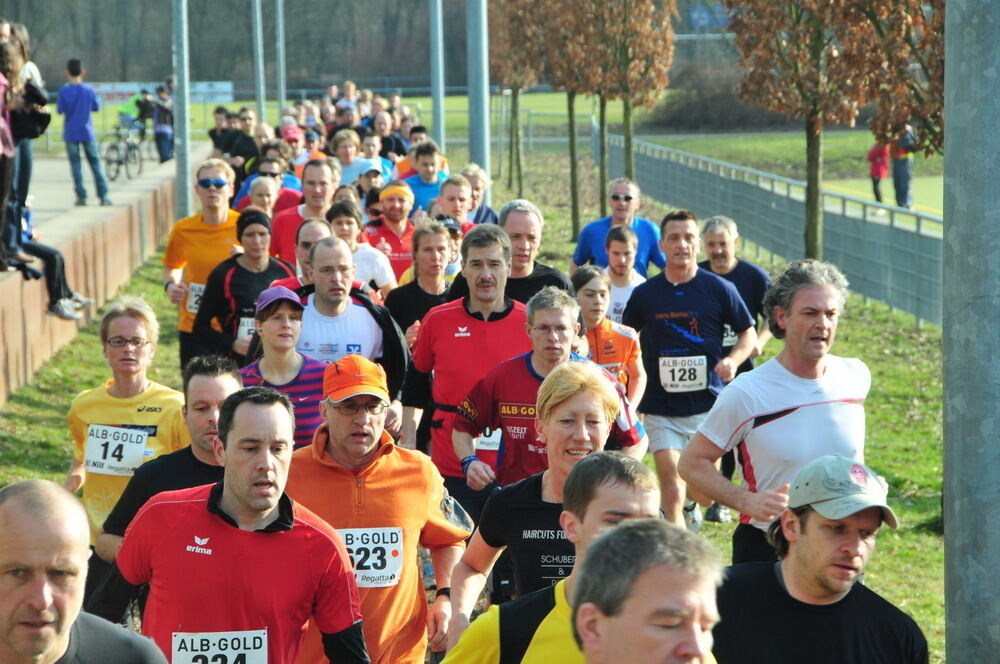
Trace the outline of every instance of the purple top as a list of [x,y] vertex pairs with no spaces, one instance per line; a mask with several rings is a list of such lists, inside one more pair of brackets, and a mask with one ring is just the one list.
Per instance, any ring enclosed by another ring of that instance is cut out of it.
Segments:
[[271,387],[287,395],[293,404],[296,423],[294,438],[296,448],[311,444],[314,432],[324,421],[320,413],[319,405],[323,398],[323,377],[327,363],[303,355],[303,363],[298,375],[287,384],[279,385],[268,383],[260,374],[258,360],[239,370],[245,387],[261,385]]
[[80,84],[67,84],[60,89],[57,100],[57,111],[65,116],[63,139],[68,142],[95,142],[97,138],[91,118],[91,113],[100,110],[100,103],[96,93],[90,85]]
[[15,152],[14,147],[14,143],[10,127],[10,114],[6,104],[7,93],[9,86],[8,80],[2,72],[0,72],[0,157],[8,158],[12,158]]

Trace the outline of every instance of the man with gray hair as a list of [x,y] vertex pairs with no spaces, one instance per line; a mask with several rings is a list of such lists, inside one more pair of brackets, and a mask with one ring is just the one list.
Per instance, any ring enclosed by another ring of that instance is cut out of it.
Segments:
[[[660,520],[642,519],[623,524],[597,539],[589,549],[573,599],[573,628],[587,664],[618,664],[626,662],[652,662],[673,664],[714,661],[711,656],[712,628],[720,620],[716,605],[716,589],[721,579],[721,569],[716,552],[705,539]],[[772,625],[767,634],[774,640]],[[794,661],[777,659],[769,661]]]
[[[535,404],[542,381],[557,366],[567,361],[590,361],[571,351],[571,345],[579,330],[580,307],[576,300],[566,292],[553,286],[546,286],[528,301],[525,331],[531,341],[531,351],[508,359],[489,370],[475,385],[459,405],[452,436],[456,457],[465,460],[463,471],[470,489],[480,490],[495,481],[503,487],[548,469],[546,446],[537,437]],[[612,440],[626,455],[641,459],[646,449],[645,433],[623,392],[619,389],[622,406],[611,432]],[[501,451],[495,474],[490,465],[478,459],[476,452],[480,449]],[[608,374],[609,381],[620,389],[622,385]]]
[[24,480],[0,489],[0,661],[7,663],[28,662],[39,664],[75,664],[98,661],[108,664],[163,664],[167,661],[152,641],[95,616],[81,611],[88,568],[90,530],[85,510],[77,498],[52,482],[41,480]]
[[[792,262],[774,282],[764,298],[764,308],[772,334],[786,343],[779,354],[753,371],[740,375],[724,389],[679,459],[678,470],[695,494],[741,511],[741,522],[733,532],[733,563],[775,559],[775,553],[766,540],[765,531],[788,505],[788,488],[797,471],[815,458],[834,453],[863,463],[865,432],[864,402],[871,385],[870,371],[861,360],[830,355],[847,294],[847,281],[834,264],[809,259]],[[719,474],[714,464],[726,451],[736,449],[746,486],[737,486]]]
[[[737,374],[752,370],[754,366],[753,359],[761,354],[763,347],[772,336],[765,320],[763,324],[757,323],[763,317],[763,298],[771,283],[770,277],[764,269],[748,261],[737,258],[737,250],[740,245],[740,237],[736,223],[729,217],[717,215],[704,220],[701,232],[703,245],[709,258],[699,263],[699,267],[733,283],[758,327],[756,343],[749,356],[737,369]],[[714,502],[704,515],[707,521],[726,522],[730,520],[727,507]],[[731,481],[735,470],[735,454],[728,451],[721,459],[721,473]],[[723,353],[729,353],[736,340],[736,335],[730,326],[724,325]]]
[[[554,286],[572,294],[573,289],[568,277],[558,270],[536,260],[541,244],[544,219],[541,211],[533,202],[523,199],[516,199],[505,204],[499,214],[498,224],[507,234],[510,239],[512,255],[510,275],[507,280],[505,293],[507,297],[526,304],[534,295],[546,286]],[[468,284],[460,274],[453,283],[449,291],[449,299],[457,299],[468,295]]]
[[[787,508],[770,524],[769,534],[781,561],[746,563],[730,567],[716,597],[722,620],[714,629],[715,655],[720,663],[821,662],[883,662],[925,664],[929,661],[926,638],[912,619],[861,582],[866,564],[874,551],[881,524],[897,529],[897,517],[887,503],[887,484],[870,468],[843,456],[823,456],[804,466],[792,479]],[[781,632],[777,639],[774,631],[779,624]]]

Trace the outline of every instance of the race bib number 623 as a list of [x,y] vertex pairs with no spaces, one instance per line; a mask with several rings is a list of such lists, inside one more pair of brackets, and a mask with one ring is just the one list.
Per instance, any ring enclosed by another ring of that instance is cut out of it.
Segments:
[[404,557],[402,527],[372,527],[362,528],[338,529],[350,556],[355,571],[356,583],[359,588],[374,588],[396,586],[399,582]]

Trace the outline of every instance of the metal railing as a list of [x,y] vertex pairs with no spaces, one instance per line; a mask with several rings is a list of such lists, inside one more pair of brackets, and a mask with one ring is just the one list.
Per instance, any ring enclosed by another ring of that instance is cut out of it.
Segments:
[[[920,320],[942,325],[942,245],[944,220],[938,216],[878,203],[823,189],[824,231],[824,258],[840,267],[848,279],[852,290],[906,312]],[[732,217],[739,225],[741,235],[771,253],[790,260],[803,255],[806,183],[639,140],[633,142],[636,180],[646,195],[705,216],[720,214]],[[611,177],[624,174],[624,138],[618,135],[608,135],[608,162]],[[597,130],[591,130],[591,148],[596,160],[599,150]]]

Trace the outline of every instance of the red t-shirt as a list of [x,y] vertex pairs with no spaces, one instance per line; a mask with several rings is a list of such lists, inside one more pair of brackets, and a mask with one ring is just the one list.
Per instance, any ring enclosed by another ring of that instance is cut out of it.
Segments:
[[413,263],[412,246],[412,237],[414,225],[407,220],[406,229],[403,235],[399,236],[385,224],[381,223],[375,225],[371,224],[365,225],[363,236],[367,236],[367,242],[372,246],[377,248],[381,241],[385,240],[391,248],[388,257],[397,281],[406,270]]
[[286,260],[294,265],[297,259],[295,250],[296,246],[296,235],[299,227],[304,220],[302,213],[305,205],[299,205],[283,211],[275,215],[271,223],[271,235],[270,254]]
[[[302,200],[302,192],[294,189],[282,187],[279,191],[272,211],[276,214],[299,205]],[[246,195],[238,200],[234,208],[238,211],[241,211],[250,205],[252,201],[249,195]]]
[[[525,332],[526,306],[514,300],[505,314],[494,314],[487,322],[479,315],[469,314],[463,298],[432,308],[424,317],[413,351],[413,366],[424,374],[434,371],[432,394],[435,403],[445,408],[435,411],[434,420],[442,420],[442,427],[432,429],[432,458],[443,475],[462,478],[461,466],[454,452],[451,437],[455,410],[478,380],[501,361],[530,350],[530,340]],[[485,462],[495,467],[496,452],[481,451],[476,454]]]
[[297,661],[307,622],[313,620],[322,633],[339,633],[361,620],[359,596],[349,558],[341,538],[332,527],[311,512],[282,496],[282,516],[263,531],[242,531],[220,514],[217,507],[221,485],[207,485],[159,494],[146,503],[128,528],[115,562],[126,581],[135,585],[147,583],[151,586],[142,624],[143,634],[152,637],[168,658],[196,650],[214,662],[213,654],[225,652],[230,659],[242,652],[266,655],[266,661],[288,663]]

